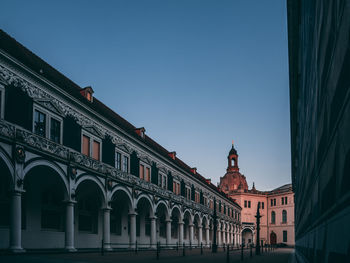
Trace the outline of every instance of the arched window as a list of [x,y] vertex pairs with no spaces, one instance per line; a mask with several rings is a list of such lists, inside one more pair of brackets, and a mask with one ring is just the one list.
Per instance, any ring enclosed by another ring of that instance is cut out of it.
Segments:
[[287,212],[288,211],[284,210],[282,212],[282,223],[287,223]]
[[235,166],[235,159],[233,157],[231,160],[231,165],[232,167]]
[[271,213],[271,224],[275,224],[275,213],[273,210]]

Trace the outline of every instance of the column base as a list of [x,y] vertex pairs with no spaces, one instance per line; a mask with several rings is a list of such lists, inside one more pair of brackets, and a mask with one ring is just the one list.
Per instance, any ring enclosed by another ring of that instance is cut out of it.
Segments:
[[64,250],[68,252],[75,252],[78,250],[76,248],[72,247],[65,247],[65,249]]
[[9,250],[10,252],[15,253],[22,253],[26,252],[26,250],[20,247],[10,247]]
[[109,246],[104,246],[104,251],[114,251],[112,250],[114,249]]

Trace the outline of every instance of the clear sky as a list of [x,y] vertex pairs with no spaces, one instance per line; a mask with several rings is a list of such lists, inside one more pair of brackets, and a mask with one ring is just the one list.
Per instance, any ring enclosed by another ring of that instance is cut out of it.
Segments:
[[148,135],[170,151],[176,151],[178,157],[216,183],[226,173],[227,155],[233,139],[238,150],[240,171],[246,176],[250,188],[254,180],[257,190],[268,190],[290,182],[290,147],[286,4],[284,0],[232,0],[228,1],[214,0],[66,1],[32,1],[1,0],[0,27],[29,49],[82,87],[91,85],[95,92],[95,96],[137,127],[145,127]]

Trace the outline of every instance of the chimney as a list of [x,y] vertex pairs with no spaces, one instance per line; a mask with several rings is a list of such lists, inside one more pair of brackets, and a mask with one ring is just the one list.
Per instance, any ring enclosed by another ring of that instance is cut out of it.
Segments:
[[176,153],[174,150],[173,152],[169,152],[168,154],[174,161],[176,157]]
[[93,100],[93,95],[92,95],[94,92],[91,86],[88,86],[80,90],[80,94],[84,97],[90,102],[94,101]]
[[145,131],[146,131],[144,127],[140,127],[142,128],[135,128],[135,131],[143,140],[145,136]]
[[195,167],[193,168],[191,168],[191,172],[194,174],[198,173],[197,172],[197,168]]

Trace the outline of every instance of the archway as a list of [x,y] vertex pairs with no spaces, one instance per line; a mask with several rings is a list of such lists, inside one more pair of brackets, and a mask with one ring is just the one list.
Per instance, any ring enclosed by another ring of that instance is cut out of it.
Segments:
[[172,238],[177,240],[178,239],[180,235],[179,230],[179,223],[181,219],[181,213],[178,207],[174,207],[171,212],[171,236]]
[[166,204],[163,202],[161,202],[157,204],[156,211],[156,218],[157,216],[156,224],[157,240],[162,243],[166,243],[166,220],[169,219],[168,209]]
[[44,165],[44,161],[39,165],[32,165],[26,173],[24,179],[24,188],[25,192],[22,196],[22,243],[24,248],[63,248],[65,245],[65,201],[68,195],[66,185],[62,178],[64,178],[63,172],[52,163]]
[[153,213],[152,204],[150,200],[144,196],[140,198],[139,198],[137,202],[136,209],[137,214],[136,219],[136,234],[138,243],[140,247],[149,247],[150,243],[151,233],[151,217],[153,217]]
[[275,232],[274,234],[273,230],[270,235],[270,244],[275,245],[277,242],[277,236]]
[[244,230],[243,228],[242,235],[242,242],[245,246],[249,245],[253,243],[253,231],[249,228],[245,228]]
[[111,208],[112,208],[110,216],[110,222],[111,242],[118,244],[118,247],[128,247],[130,242],[130,221],[129,212],[131,212],[133,208],[132,205],[132,201],[130,196],[127,190],[123,188],[118,188],[113,194],[111,201]]
[[77,202],[75,208],[75,224],[76,248],[96,248],[101,246],[101,241],[103,237],[102,231],[103,221],[103,217],[102,209],[104,204],[105,204],[103,188],[94,180],[87,177],[86,179],[81,181],[77,186],[76,191],[76,200]]
[[12,178],[11,173],[8,168],[4,161],[0,158],[0,172],[1,170],[0,177],[0,212],[1,210],[0,217],[0,249],[5,249],[9,247],[9,238],[10,216],[11,195],[12,183]]
[[202,223],[200,219],[199,214],[196,213],[194,217],[193,223],[194,233],[194,241],[193,239],[194,245],[200,245],[200,240],[199,235],[200,235],[199,233],[200,227]]
[[186,210],[183,215],[184,227],[184,241],[187,241],[188,245],[190,242],[190,227],[188,227],[192,224],[192,220],[190,212],[187,210]]

